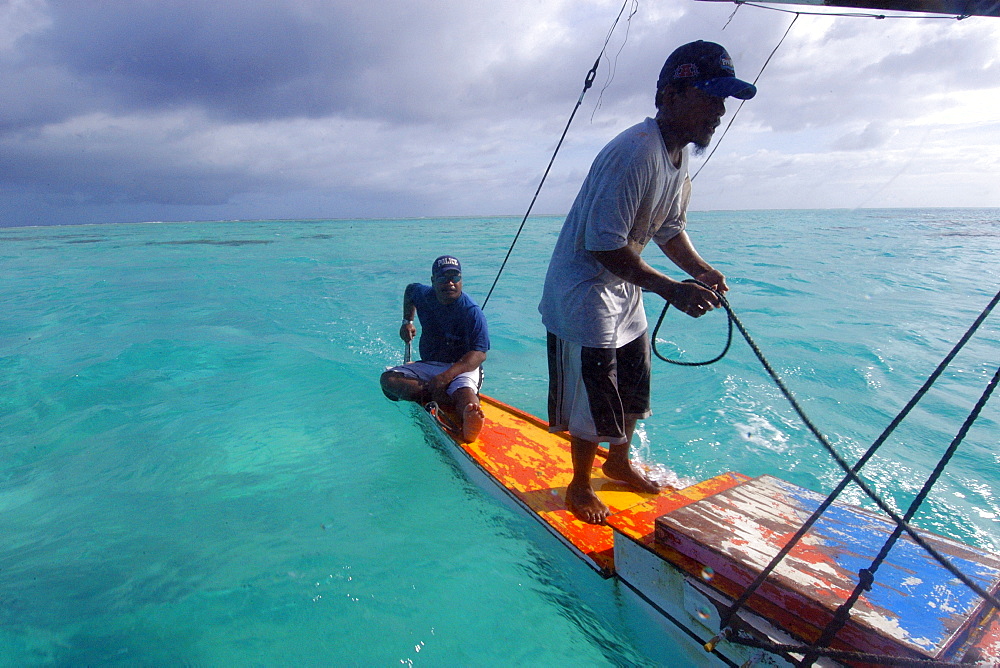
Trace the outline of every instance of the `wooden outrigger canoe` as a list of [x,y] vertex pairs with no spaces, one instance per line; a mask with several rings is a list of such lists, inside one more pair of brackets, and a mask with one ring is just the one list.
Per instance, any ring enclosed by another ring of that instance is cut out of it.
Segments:
[[[594,471],[593,488],[613,513],[604,527],[579,522],[565,507],[565,489],[572,476],[568,437],[550,432],[545,421],[484,395],[485,426],[477,441],[466,445],[453,435],[448,418],[433,406],[420,411],[427,433],[449,449],[465,473],[477,484],[494,488],[602,576],[617,579],[639,607],[699,645],[708,645],[705,665],[797,665],[803,653],[773,646],[801,646],[815,641],[857,581],[858,569],[866,567],[894,526],[861,508],[835,503],[747,601],[731,626],[740,630],[741,642],[718,638],[722,616],[824,498],[815,493],[771,476],[753,478],[730,471],[682,489],[668,489],[657,495],[636,493]],[[875,665],[875,660],[858,661],[857,656],[879,656],[881,665],[936,665],[949,664],[1000,665],[1000,615],[904,535],[879,571],[879,578],[853,608],[848,621],[830,644],[830,649],[847,654],[817,659],[814,665]],[[991,595],[1000,590],[1000,559],[987,552],[925,531],[920,534]],[[768,651],[752,646],[754,639]]]

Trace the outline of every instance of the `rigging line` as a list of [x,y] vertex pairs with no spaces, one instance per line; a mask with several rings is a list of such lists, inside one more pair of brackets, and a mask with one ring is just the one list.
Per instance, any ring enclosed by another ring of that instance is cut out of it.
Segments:
[[944,567],[976,593],[996,607],[999,601],[970,580],[934,549],[879,498],[857,474],[860,469],[927,391],[1000,301],[999,291],[980,314],[953,349],[938,366],[924,384],[858,463],[850,468],[804,413],[787,388],[770,366],[739,320],[732,312],[726,300],[722,297],[722,303],[746,340],[771,377],[806,425],[847,474],[834,491],[820,505],[729,609],[722,615],[720,628],[725,631],[730,620],[794,546],[808,531],[849,482],[853,481],[890,517],[909,534],[911,538]]
[[606,51],[610,39],[628,4],[635,0],[625,0],[607,36],[600,52],[592,67],[587,75],[581,92],[540,181],[526,211],[515,236],[498,271],[491,287],[481,306],[484,310],[508,261],[538,197],[577,112],[581,105],[586,92],[590,89],[596,76],[598,67]]
[[[711,159],[727,134],[746,101],[742,100],[730,119],[725,129],[713,148],[692,178],[691,176],[691,181],[694,181]],[[799,17],[799,12],[794,17],[785,32],[764,63],[753,82],[755,86],[766,68],[788,35],[791,29]]]
[[[902,525],[897,525],[867,569],[859,570],[859,581],[850,595],[839,607],[837,611],[824,630],[820,638],[810,647],[810,651],[802,660],[801,665],[810,665],[815,658],[811,650],[826,647],[843,626],[847,623],[850,611],[860,596],[871,587],[876,572],[897,542],[903,532]],[[1000,368],[999,366],[992,379],[935,468],[911,503],[903,519],[908,523],[918,510],[950,461],[1000,381]]]
[[[865,652],[842,650],[827,649],[822,650],[822,656],[834,659],[846,666],[848,661],[860,663],[866,665],[908,666],[922,668],[933,667],[968,668],[971,664],[961,662],[919,658],[889,656]],[[800,653],[804,651],[805,647],[798,645],[761,640],[745,634],[741,633],[729,641],[748,647],[764,649],[774,653]]]
[[726,23],[722,28],[723,32],[729,25],[735,17],[743,3],[736,1],[735,4],[736,5],[733,11],[729,17]]
[[[631,0],[632,8],[626,20],[627,25],[624,39],[619,47],[611,64],[609,70],[608,78],[601,90],[591,116],[591,123],[602,105],[603,94],[609,87],[614,78],[616,71],[618,58],[623,50],[628,41],[631,24],[631,20],[638,11],[638,0]],[[610,32],[607,39],[610,40]]]
[[854,18],[864,18],[880,20],[887,19],[915,19],[922,20],[935,19],[956,20],[960,21],[969,18],[968,14],[948,15],[896,15],[874,14],[855,12],[827,12],[792,10],[758,4],[741,0],[733,0],[734,4],[741,6],[745,5],[759,9],[787,13],[802,14],[812,16]]

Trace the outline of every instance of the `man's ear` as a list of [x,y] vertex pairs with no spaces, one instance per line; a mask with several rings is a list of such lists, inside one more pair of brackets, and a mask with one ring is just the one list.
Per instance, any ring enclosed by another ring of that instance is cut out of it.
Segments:
[[681,93],[678,89],[670,85],[666,85],[657,93],[656,100],[657,109],[668,107],[672,104]]

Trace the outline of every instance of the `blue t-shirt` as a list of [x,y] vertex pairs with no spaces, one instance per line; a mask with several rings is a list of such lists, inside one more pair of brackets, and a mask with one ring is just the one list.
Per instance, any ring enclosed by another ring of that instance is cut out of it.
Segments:
[[438,302],[433,287],[420,284],[412,284],[410,298],[416,307],[421,329],[419,348],[421,360],[449,363],[454,363],[467,353],[474,350],[485,352],[490,348],[486,319],[482,311],[468,295],[464,293],[453,303],[445,305]]

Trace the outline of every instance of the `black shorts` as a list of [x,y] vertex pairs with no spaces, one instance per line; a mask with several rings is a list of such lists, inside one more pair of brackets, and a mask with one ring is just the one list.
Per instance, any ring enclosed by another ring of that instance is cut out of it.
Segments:
[[591,348],[565,341],[550,332],[547,336],[549,375],[549,389],[548,406],[550,431],[568,431],[572,436],[588,441],[621,444],[626,442],[625,426],[628,419],[641,419],[650,416],[650,370],[651,362],[649,341],[646,333],[619,349]]

